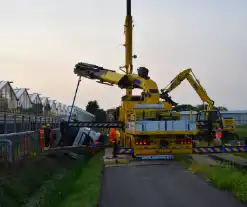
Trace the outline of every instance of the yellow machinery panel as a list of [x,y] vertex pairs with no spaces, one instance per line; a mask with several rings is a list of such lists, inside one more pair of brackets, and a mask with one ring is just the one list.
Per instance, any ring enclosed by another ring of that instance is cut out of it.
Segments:
[[141,136],[135,140],[134,149],[134,156],[141,155],[158,155],[179,154],[190,154],[193,152],[192,145],[192,139],[190,138],[185,138],[187,139],[181,138],[176,138],[176,136],[164,138],[160,137],[148,137],[148,139],[144,139],[143,140]]

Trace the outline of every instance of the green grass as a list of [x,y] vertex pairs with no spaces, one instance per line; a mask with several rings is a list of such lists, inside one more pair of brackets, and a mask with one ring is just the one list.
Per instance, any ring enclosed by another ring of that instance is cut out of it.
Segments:
[[177,159],[182,162],[182,164],[186,166],[192,173],[197,173],[203,175],[208,182],[210,182],[220,189],[225,190],[231,191],[235,197],[244,202],[247,203],[247,176],[246,172],[242,172],[233,167],[228,165],[224,165],[213,167],[211,167],[207,165],[200,164],[190,161],[186,160],[186,158],[179,157],[181,158]]
[[[75,207],[79,206],[88,207],[92,207],[97,205],[100,194],[101,175],[103,164],[102,159],[104,151],[96,153],[93,157],[88,156],[84,161],[78,160],[72,168],[65,171],[60,174],[42,187],[42,197],[38,206],[41,207]],[[30,205],[30,207],[34,207],[36,206]]]
[[7,179],[6,178],[0,179],[0,206],[5,206],[18,207],[26,204],[30,196],[42,185],[45,180],[49,180],[57,171],[61,169],[56,169],[57,165],[49,161],[48,159],[44,158],[36,163],[36,165],[33,163],[30,165],[23,167],[19,169],[14,170],[19,172],[14,174],[16,174]]
[[241,139],[242,138],[247,137],[247,125],[243,125],[241,126],[237,126],[235,131],[238,135]]
[[[37,206],[42,207],[51,207],[60,206],[60,202],[61,204],[67,196],[69,194],[73,191],[74,185],[75,183],[79,178],[83,169],[83,168],[87,166],[87,162],[89,161],[91,157],[90,154],[86,154],[83,159],[78,159],[71,168],[66,169],[64,170],[58,174],[52,179],[43,185],[41,189],[40,188],[40,193],[39,198],[33,198],[33,200],[39,200],[39,205],[35,205]],[[34,204],[30,204],[30,207],[35,207]]]
[[102,159],[103,155],[103,151],[94,156],[87,164],[87,165],[83,170],[79,178],[75,184],[73,189],[72,189],[71,193],[66,199],[60,206],[63,207],[93,207],[97,205],[100,194],[101,176],[102,169],[103,165]]
[[247,153],[245,152],[241,153],[234,153],[235,156],[239,156],[244,158],[247,159]]

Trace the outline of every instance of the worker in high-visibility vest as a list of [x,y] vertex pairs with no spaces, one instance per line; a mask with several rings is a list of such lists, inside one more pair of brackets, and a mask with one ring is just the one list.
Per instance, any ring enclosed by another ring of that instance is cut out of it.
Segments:
[[109,141],[112,143],[114,143],[114,140],[117,139],[117,134],[115,128],[111,128],[110,130],[109,137]]
[[222,132],[221,128],[217,128],[216,133],[216,138],[221,139],[222,137]]
[[214,145],[217,146],[221,146],[222,144],[222,139],[221,141],[222,136],[222,132],[221,128],[217,128],[216,131],[216,135],[215,133],[216,139],[214,139]]
[[117,134],[116,138],[117,144],[120,140],[120,133],[117,129],[116,131],[116,136]]

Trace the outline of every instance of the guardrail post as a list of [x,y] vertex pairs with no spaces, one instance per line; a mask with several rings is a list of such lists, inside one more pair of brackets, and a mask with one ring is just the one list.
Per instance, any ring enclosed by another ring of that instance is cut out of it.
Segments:
[[5,112],[4,115],[4,133],[7,134],[7,116]]
[[15,113],[13,117],[14,119],[14,133],[18,132],[17,131],[16,126],[16,115]]
[[21,123],[21,132],[25,131],[24,130],[24,116],[22,114]]
[[35,115],[34,120],[34,129],[32,130],[37,131],[37,117]]
[[31,131],[31,117],[29,115],[28,119],[29,123],[28,122],[29,128],[28,126],[28,131]]
[[40,122],[39,126],[39,130],[42,126],[42,117],[39,117]]

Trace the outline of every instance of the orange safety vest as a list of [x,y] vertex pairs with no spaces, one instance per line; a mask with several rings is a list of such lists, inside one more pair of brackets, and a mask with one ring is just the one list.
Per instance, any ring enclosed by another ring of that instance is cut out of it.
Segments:
[[110,142],[114,142],[114,139],[117,139],[117,134],[115,129],[113,128],[111,128],[110,131],[109,136]]
[[220,138],[218,139],[222,138],[222,132],[221,128],[218,128],[216,131],[216,138]]

